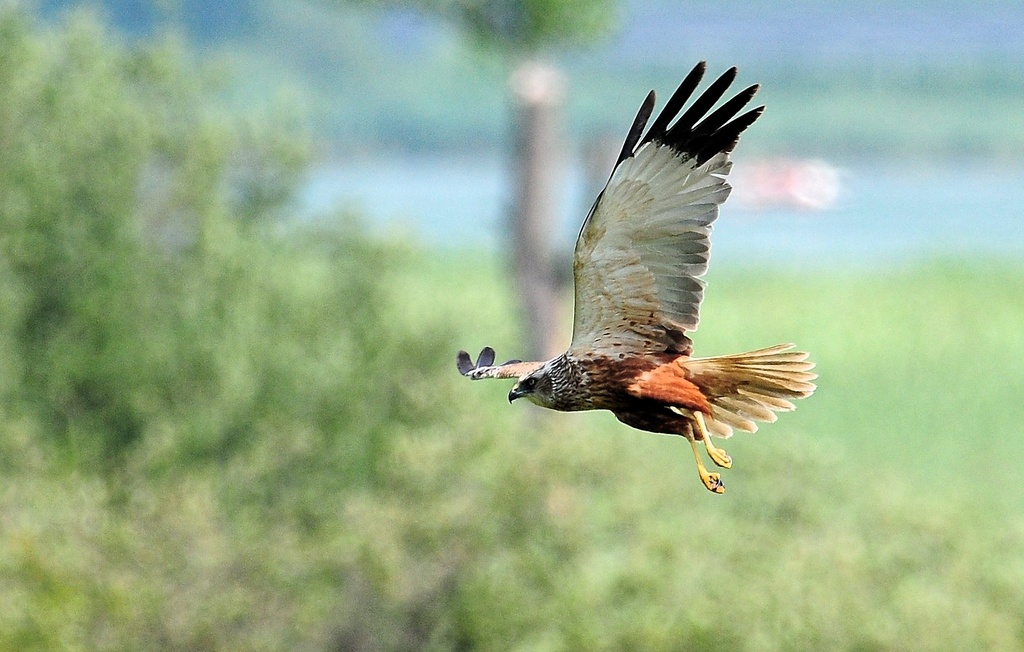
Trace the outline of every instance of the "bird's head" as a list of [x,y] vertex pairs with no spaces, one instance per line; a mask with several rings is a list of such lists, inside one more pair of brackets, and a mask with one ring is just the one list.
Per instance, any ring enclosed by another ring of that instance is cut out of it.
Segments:
[[555,402],[551,374],[547,364],[519,378],[507,396],[510,403],[518,398],[526,398],[533,403],[543,407],[552,408]]

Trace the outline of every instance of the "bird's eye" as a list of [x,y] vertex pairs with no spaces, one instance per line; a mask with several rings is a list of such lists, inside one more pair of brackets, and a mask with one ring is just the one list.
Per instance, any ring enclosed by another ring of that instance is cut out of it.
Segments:
[[534,389],[537,383],[537,379],[534,377],[529,377],[523,381],[524,388],[530,390]]

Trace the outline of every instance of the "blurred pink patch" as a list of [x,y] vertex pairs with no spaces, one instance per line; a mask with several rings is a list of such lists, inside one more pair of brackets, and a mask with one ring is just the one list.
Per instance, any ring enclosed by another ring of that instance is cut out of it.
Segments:
[[789,207],[807,210],[824,210],[834,206],[841,189],[838,169],[824,161],[778,158],[769,158],[737,166],[733,174],[733,197],[737,202],[753,208]]

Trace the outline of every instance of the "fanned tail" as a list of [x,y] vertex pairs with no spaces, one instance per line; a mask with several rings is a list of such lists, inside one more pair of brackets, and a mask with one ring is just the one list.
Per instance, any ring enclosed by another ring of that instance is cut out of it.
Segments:
[[720,437],[730,437],[734,428],[751,433],[758,429],[755,421],[774,422],[777,418],[776,412],[790,411],[796,408],[791,401],[809,396],[815,391],[817,374],[810,371],[814,366],[805,352],[792,351],[794,344],[781,344],[775,346],[745,353],[705,358],[690,358],[681,364],[688,372],[689,380],[698,386],[707,397],[711,407],[711,414],[706,423],[710,433]]

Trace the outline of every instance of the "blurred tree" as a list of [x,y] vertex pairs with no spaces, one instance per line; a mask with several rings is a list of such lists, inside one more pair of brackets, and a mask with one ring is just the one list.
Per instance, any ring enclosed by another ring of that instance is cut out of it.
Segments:
[[118,467],[125,456],[137,455],[161,469],[187,461],[219,460],[255,445],[259,432],[303,432],[317,441],[315,458],[331,468],[327,476],[340,483],[372,481],[377,457],[396,426],[423,419],[415,395],[421,373],[434,369],[427,353],[441,348],[428,332],[410,333],[382,314],[389,304],[389,253],[353,228],[320,229],[311,237],[309,224],[280,229],[305,168],[308,139],[293,110],[279,102],[238,116],[220,108],[217,85],[174,42],[124,47],[91,16],[78,14],[48,29],[14,8],[0,10],[0,300],[0,416],[21,420],[78,468]]
[[[172,23],[200,42],[214,42],[221,39],[244,35],[251,31],[256,22],[261,0],[222,0],[215,2],[200,0],[100,0],[91,4],[102,8],[103,14],[112,27],[136,37],[144,37],[159,33]],[[84,4],[73,0],[38,0],[37,4],[39,13],[49,18],[57,17],[76,5]]]
[[278,215],[305,161],[303,140],[272,130],[259,132],[244,121],[230,119],[216,111],[208,81],[186,68],[186,55],[174,43],[132,50],[116,46],[94,19],[81,14],[42,35],[25,13],[9,8],[0,12],[0,147],[0,250],[4,257],[3,280],[15,298],[6,314],[5,385],[17,389],[17,410],[35,415],[46,433],[70,444],[63,448],[87,460],[108,459],[142,436],[159,405],[165,405],[176,368],[188,358],[180,351],[168,356],[167,328],[176,318],[182,269],[200,269],[216,258],[231,239],[231,228],[247,228]]
[[564,96],[564,77],[548,56],[553,49],[581,44],[598,38],[610,30],[614,21],[615,0],[361,0],[370,3],[408,6],[451,20],[485,51],[496,52],[507,62],[515,116],[513,140],[515,161],[513,202],[509,223],[509,232],[514,250],[512,258],[525,319],[528,340],[525,355],[538,360],[556,354],[562,344],[558,340],[558,275],[553,268],[550,249],[553,222],[559,206],[560,192],[564,185],[565,145],[562,127]]
[[613,26],[615,0],[367,0],[380,4],[390,3],[413,7],[451,20],[464,29],[467,35],[486,47],[495,47],[503,54],[518,59],[530,58],[554,47],[577,45],[591,41],[605,34]]

